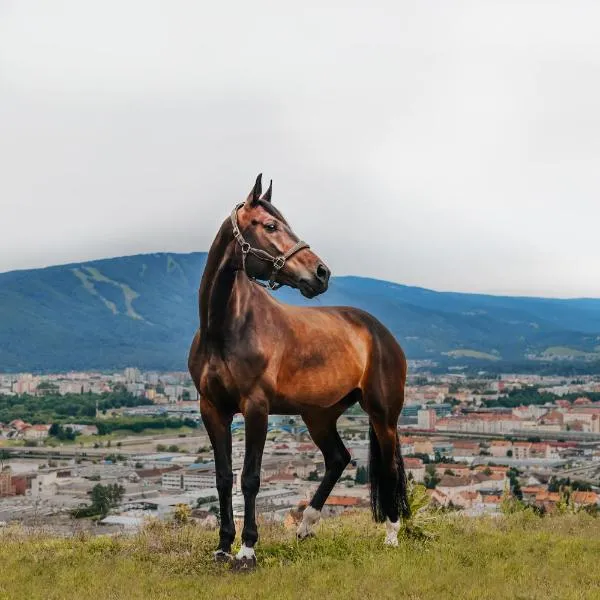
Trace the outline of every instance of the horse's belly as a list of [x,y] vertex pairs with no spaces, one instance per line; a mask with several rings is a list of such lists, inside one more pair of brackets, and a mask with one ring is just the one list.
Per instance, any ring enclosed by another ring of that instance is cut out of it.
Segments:
[[286,354],[277,371],[275,388],[282,404],[293,407],[298,411],[304,407],[317,407],[326,408],[337,403],[355,389],[359,387],[365,371],[368,353],[368,346],[360,336],[353,336],[348,339],[332,338],[325,335],[319,336],[315,334],[311,338],[309,343],[291,350]]
[[358,387],[360,378],[359,374],[349,374],[345,376],[338,373],[327,372],[317,373],[291,379],[278,389],[278,397],[272,402],[273,412],[291,413],[295,411],[299,412],[304,407],[321,407],[325,408],[336,404],[353,390]]

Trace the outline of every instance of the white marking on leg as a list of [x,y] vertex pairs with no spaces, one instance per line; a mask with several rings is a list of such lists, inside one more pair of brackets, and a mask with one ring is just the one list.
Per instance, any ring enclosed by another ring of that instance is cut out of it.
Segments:
[[318,510],[310,506],[307,506],[303,513],[303,518],[297,530],[297,534],[298,538],[303,539],[307,537],[312,534],[313,527],[318,523],[321,517],[321,512]]
[[400,521],[395,522],[391,522],[389,518],[386,518],[385,526],[386,530],[386,536],[384,541],[384,545],[388,545],[394,547],[398,547],[398,534],[400,526]]
[[243,543],[236,556],[237,560],[247,559],[251,560],[252,559],[256,559],[254,548],[245,546]]

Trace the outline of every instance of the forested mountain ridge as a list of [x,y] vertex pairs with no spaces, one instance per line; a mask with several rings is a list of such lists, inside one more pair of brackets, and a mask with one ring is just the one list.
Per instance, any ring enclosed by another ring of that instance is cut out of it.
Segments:
[[[159,253],[115,258],[0,274],[0,371],[113,369],[133,365],[148,369],[185,369],[188,348],[198,325],[198,288],[207,253],[187,254]],[[313,300],[306,300],[295,290],[283,288],[275,295],[285,302],[313,305],[353,305],[373,313],[393,332],[405,349],[409,358],[428,358],[448,360],[523,360],[528,359],[595,360],[600,350],[600,299],[559,300],[441,292],[360,277],[334,277],[327,293]]]

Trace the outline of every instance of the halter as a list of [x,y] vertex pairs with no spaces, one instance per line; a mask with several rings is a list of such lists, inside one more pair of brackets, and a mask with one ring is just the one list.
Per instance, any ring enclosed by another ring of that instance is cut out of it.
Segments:
[[[279,256],[275,257],[261,249],[252,247],[244,238],[239,228],[237,218],[237,212],[245,203],[241,203],[235,206],[231,214],[231,221],[233,228],[233,235],[235,239],[241,247],[243,269],[246,274],[252,280],[263,287],[273,290],[279,289],[282,284],[276,282],[276,278],[285,265],[288,259],[301,250],[310,247],[305,241],[299,241],[286,252]],[[272,263],[273,267],[271,275],[267,284],[262,283],[255,278],[248,275],[246,271],[246,258],[249,253],[261,260]]]

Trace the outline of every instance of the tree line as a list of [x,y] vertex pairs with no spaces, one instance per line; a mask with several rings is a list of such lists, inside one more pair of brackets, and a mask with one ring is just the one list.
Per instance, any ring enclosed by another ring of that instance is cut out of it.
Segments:
[[97,394],[92,393],[60,395],[56,393],[50,393],[40,396],[34,396],[27,394],[12,396],[0,395],[0,422],[8,423],[14,420],[19,419],[35,424],[52,423],[63,423],[75,420],[89,423],[96,417],[96,404],[100,412],[106,413],[113,409],[148,405],[152,404],[148,399],[135,396],[122,388],[117,388],[109,393]]
[[536,386],[527,386],[520,389],[513,389],[508,392],[507,396],[496,399],[484,400],[483,402],[486,407],[495,407],[514,408],[519,406],[538,405],[543,405],[547,403],[554,403],[557,399],[567,400],[572,402],[579,397],[583,396],[590,399],[593,402],[600,402],[600,393],[595,392],[575,393],[559,396]]
[[96,407],[104,415],[115,409],[148,405],[152,404],[149,400],[132,395],[124,389],[118,387],[110,393],[96,394],[91,393],[59,395],[52,393],[41,396],[34,396],[26,394],[14,396],[0,395],[0,422],[9,423],[14,420],[21,419],[32,424],[52,424],[48,435],[60,441],[74,441],[77,435],[71,428],[65,425],[74,421],[80,424],[97,426],[99,435],[106,435],[119,430],[124,430],[139,433],[147,429],[175,429],[183,427],[195,428],[199,426],[198,422],[190,418],[183,419],[158,416],[149,416],[129,417],[117,416],[113,418],[96,418]]

